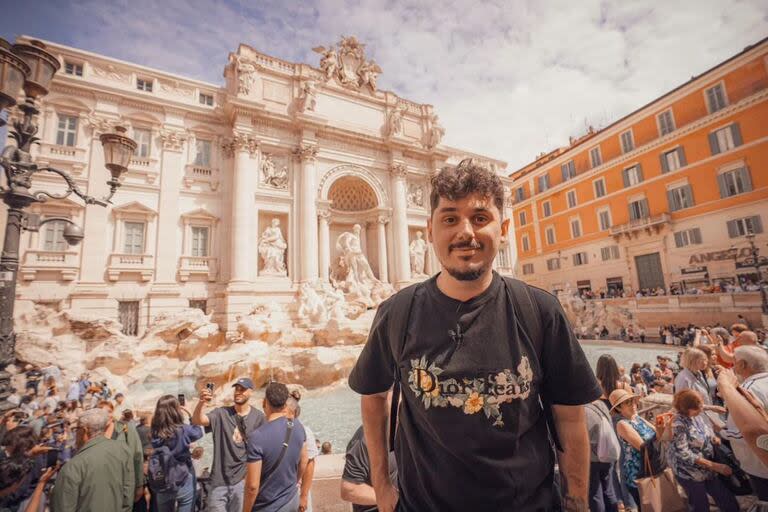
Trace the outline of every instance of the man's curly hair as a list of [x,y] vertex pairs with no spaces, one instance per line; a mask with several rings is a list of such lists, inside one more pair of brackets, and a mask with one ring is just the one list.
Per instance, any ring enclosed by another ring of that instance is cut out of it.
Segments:
[[474,162],[470,157],[461,161],[455,168],[445,167],[431,178],[431,190],[430,201],[432,214],[436,209],[441,197],[454,201],[475,193],[485,197],[491,197],[501,216],[503,217],[504,195],[504,187],[498,175],[489,169]]

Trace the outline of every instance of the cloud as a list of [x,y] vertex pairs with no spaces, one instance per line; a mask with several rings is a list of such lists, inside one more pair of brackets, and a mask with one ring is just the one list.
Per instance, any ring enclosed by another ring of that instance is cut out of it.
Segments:
[[428,2],[412,0],[316,0],[312,3],[275,0],[215,0],[117,1],[77,0],[65,4],[53,1],[33,3],[10,2],[0,25],[0,32],[7,37],[25,33],[137,63],[220,84],[227,55],[242,42],[285,60],[318,63],[311,47],[336,42],[340,35],[354,35],[367,44],[366,51],[384,69],[379,85],[411,100],[433,104],[447,130],[445,143],[506,160],[511,171],[529,162],[536,154],[567,143],[568,137],[585,132],[587,123],[601,127],[643,105],[768,35],[768,4],[760,0],[731,1],[699,0],[637,2],[495,1],[446,0]]

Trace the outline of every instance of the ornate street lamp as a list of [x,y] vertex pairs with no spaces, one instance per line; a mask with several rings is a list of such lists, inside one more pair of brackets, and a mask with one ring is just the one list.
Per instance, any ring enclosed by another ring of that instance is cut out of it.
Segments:
[[761,308],[763,319],[764,327],[768,327],[766,320],[768,317],[768,293],[766,293],[766,285],[768,285],[764,279],[762,269],[763,265],[760,259],[760,250],[754,243],[755,235],[751,230],[746,236],[750,246],[751,259],[757,273],[758,286],[760,287],[761,299]]
[[[126,171],[129,160],[137,146],[135,142],[124,135],[125,129],[116,129],[116,133],[102,135],[100,139],[104,149],[105,165],[112,175],[107,182],[109,194],[101,200],[83,193],[68,173],[51,167],[39,167],[31,160],[30,146],[39,140],[37,136],[37,100],[47,94],[53,77],[60,67],[58,59],[46,50],[45,45],[38,41],[11,46],[7,41],[0,39],[0,111],[14,106],[21,91],[25,93],[25,101],[18,106],[24,117],[14,122],[10,135],[17,143],[5,147],[0,155],[0,166],[4,172],[6,186],[0,186],[0,194],[7,207],[7,217],[2,254],[0,258],[0,414],[14,406],[7,401],[10,390],[10,376],[5,368],[15,360],[15,336],[13,318],[17,272],[19,267],[19,243],[22,229],[37,231],[43,224],[54,221],[67,222],[63,235],[68,245],[77,245],[84,237],[82,229],[67,218],[49,218],[40,222],[38,217],[23,211],[31,204],[52,199],[63,199],[73,194],[81,198],[85,204],[93,204],[106,207],[121,184],[120,178]],[[65,192],[56,194],[41,190],[31,191],[33,176],[39,173],[57,174],[67,185]]]

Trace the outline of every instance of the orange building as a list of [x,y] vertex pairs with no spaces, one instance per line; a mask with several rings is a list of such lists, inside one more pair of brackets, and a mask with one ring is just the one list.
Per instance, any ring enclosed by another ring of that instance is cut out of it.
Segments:
[[571,146],[550,152],[511,175],[517,261],[516,274],[526,281],[551,291],[567,289],[636,291],[647,288],[682,289],[758,281],[757,270],[749,255],[751,233],[763,257],[768,256],[766,229],[768,222],[768,37],[605,128],[571,141]]

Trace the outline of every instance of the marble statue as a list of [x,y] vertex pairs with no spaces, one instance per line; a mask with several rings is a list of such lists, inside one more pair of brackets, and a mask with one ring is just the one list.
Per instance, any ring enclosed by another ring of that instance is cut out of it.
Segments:
[[387,135],[391,136],[402,133],[403,128],[403,119],[407,110],[407,106],[405,103],[399,102],[390,113],[387,122]]
[[426,277],[425,271],[425,258],[427,250],[427,244],[423,237],[423,233],[420,231],[416,231],[416,238],[411,242],[409,247],[410,263],[412,277]]
[[327,322],[328,318],[328,312],[324,302],[317,292],[310,283],[306,282],[300,284],[298,293],[299,299],[298,316],[305,324],[314,325],[318,325]]
[[362,227],[356,223],[353,228],[353,232],[345,232],[338,236],[336,247],[341,254],[341,259],[340,264],[344,266],[346,271],[346,275],[343,283],[340,283],[346,292],[362,298],[367,302],[371,301],[370,293],[373,288],[379,281],[374,275],[369,263],[365,255],[362,250],[360,235]]
[[439,117],[435,114],[433,114],[430,119],[430,127],[427,133],[425,146],[429,149],[436,147],[441,141],[445,133],[445,129],[439,122]]
[[320,63],[320,67],[327,81],[333,78],[338,68],[338,56],[335,47],[332,46],[327,49],[323,46],[313,47],[313,51],[322,55]]
[[422,186],[417,184],[410,184],[408,188],[407,199],[408,206],[415,207],[424,208],[424,190]]
[[235,55],[238,84],[238,94],[248,95],[255,80],[256,68],[254,64]]
[[363,62],[358,71],[361,86],[368,85],[373,93],[377,90],[377,83],[376,83],[378,75],[382,72],[382,69],[377,65],[375,61],[371,60],[372,61]]
[[269,186],[280,189],[286,189],[288,185],[288,174],[287,167],[285,166],[278,167],[272,159],[271,155],[265,154],[261,167],[262,171],[262,182]]
[[312,80],[306,80],[301,87],[301,94],[299,98],[298,110],[301,112],[314,112],[317,103],[316,92],[316,83]]
[[285,252],[287,248],[287,244],[280,229],[280,219],[273,218],[269,227],[263,231],[258,243],[258,251],[263,263],[263,267],[260,273],[261,275],[286,276],[287,272],[285,264]]

